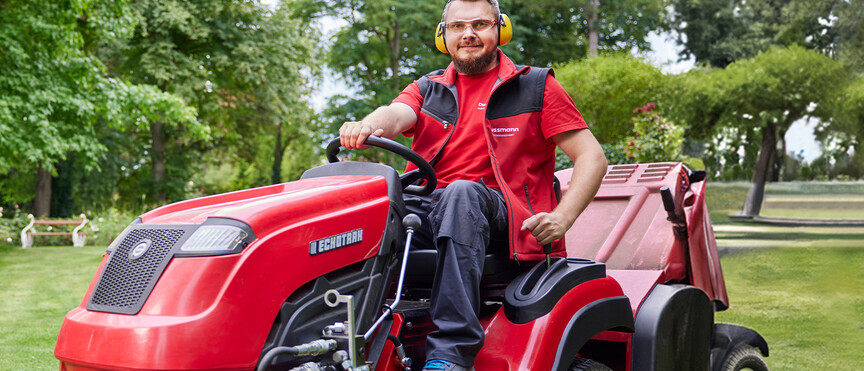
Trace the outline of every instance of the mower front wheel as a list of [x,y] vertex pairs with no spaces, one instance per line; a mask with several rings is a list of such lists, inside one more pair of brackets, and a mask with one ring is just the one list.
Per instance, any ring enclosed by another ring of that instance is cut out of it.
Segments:
[[758,349],[749,345],[742,344],[728,354],[721,367],[721,371],[738,371],[742,370],[761,371],[769,371],[768,366]]
[[581,358],[576,358],[570,366],[569,371],[611,371],[611,369],[601,363],[597,362],[593,360]]

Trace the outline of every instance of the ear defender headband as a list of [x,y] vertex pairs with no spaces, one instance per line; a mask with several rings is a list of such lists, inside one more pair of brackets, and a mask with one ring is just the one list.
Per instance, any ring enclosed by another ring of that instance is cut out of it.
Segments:
[[[508,16],[504,13],[500,13],[498,18],[497,29],[499,40],[498,46],[502,46],[505,45],[511,41],[513,33],[513,28]],[[439,22],[435,35],[435,44],[437,49],[443,53],[448,53],[445,40],[445,22]]]

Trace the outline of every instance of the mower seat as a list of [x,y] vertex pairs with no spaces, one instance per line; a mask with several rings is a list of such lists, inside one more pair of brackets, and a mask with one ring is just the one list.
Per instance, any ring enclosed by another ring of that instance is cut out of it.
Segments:
[[[537,262],[517,262],[509,258],[507,254],[508,250],[506,245],[490,248],[495,251],[486,254],[484,264],[483,274],[481,280],[481,297],[486,298],[503,297],[504,291],[509,283],[519,275],[533,267]],[[435,274],[438,254],[437,250],[423,249],[409,252],[405,276],[405,292],[408,297],[414,299],[429,298]]]

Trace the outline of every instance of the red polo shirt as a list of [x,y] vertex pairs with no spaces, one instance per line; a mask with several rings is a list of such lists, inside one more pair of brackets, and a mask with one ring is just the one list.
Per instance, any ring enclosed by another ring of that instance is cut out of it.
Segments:
[[[480,75],[458,75],[456,81],[459,109],[459,114],[457,124],[459,128],[445,147],[435,168],[438,179],[437,187],[442,189],[456,180],[483,181],[488,187],[500,189],[493,172],[484,133],[486,108],[490,95],[499,75],[499,66]],[[550,74],[546,80],[542,113],[541,128],[544,138],[549,139],[553,136],[567,131],[587,128],[586,124],[571,98]],[[416,81],[406,87],[393,102],[408,104],[419,117],[423,100]],[[493,133],[494,136],[504,137],[512,134],[504,131]],[[409,137],[413,135],[413,130],[405,133]]]

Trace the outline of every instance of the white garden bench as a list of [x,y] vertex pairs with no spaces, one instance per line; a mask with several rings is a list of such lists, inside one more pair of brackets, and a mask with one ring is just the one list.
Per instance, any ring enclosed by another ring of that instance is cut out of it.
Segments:
[[[28,214],[28,218],[30,222],[21,232],[21,239],[23,248],[28,248],[33,246],[33,236],[49,236],[72,235],[73,246],[77,247],[81,247],[85,245],[86,234],[79,231],[89,222],[84,214],[78,216],[84,220],[37,220],[32,214]],[[35,225],[40,225],[49,226],[49,230],[53,229],[53,226],[70,225],[78,225],[72,232],[56,232],[52,231],[44,232],[39,232],[31,231]]]

